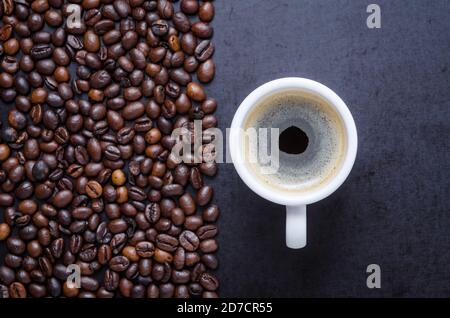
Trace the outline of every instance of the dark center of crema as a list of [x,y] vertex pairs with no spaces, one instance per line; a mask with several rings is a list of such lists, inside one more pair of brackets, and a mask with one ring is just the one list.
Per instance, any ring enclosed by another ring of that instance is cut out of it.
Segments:
[[279,150],[288,154],[300,154],[306,151],[307,147],[308,147],[309,139],[305,132],[299,128],[295,126],[291,126],[283,131],[279,136]]

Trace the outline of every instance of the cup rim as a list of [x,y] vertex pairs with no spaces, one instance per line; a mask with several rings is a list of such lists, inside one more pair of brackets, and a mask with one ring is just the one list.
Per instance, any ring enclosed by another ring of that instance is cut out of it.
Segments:
[[[318,82],[308,79],[296,77],[288,77],[274,80],[264,84],[258,87],[245,98],[238,108],[232,121],[230,132],[230,154],[234,165],[237,172],[240,177],[249,188],[260,196],[274,203],[291,206],[309,204],[319,201],[327,197],[337,190],[347,178],[355,162],[357,150],[357,132],[354,120],[347,106],[344,102],[336,93],[326,86]],[[344,126],[347,138],[347,147],[342,165],[336,175],[326,185],[322,186],[315,190],[296,195],[279,193],[257,181],[255,176],[249,171],[247,166],[243,161],[243,155],[241,149],[241,130],[248,113],[251,111],[258,101],[267,96],[272,95],[280,91],[291,89],[299,89],[303,91],[320,97],[326,100],[337,112],[341,116]]]

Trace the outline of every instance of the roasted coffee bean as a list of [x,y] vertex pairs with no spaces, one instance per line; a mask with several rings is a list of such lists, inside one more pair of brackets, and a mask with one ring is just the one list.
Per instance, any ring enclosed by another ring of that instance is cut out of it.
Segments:
[[130,127],[124,127],[117,132],[117,140],[121,145],[127,144],[134,138],[135,134],[134,130]]
[[193,23],[191,29],[194,35],[200,38],[209,38],[212,36],[213,30],[211,26],[207,23],[199,21],[200,22],[197,22]]
[[26,289],[24,285],[18,282],[13,282],[9,287],[9,294],[11,298],[26,298],[27,294]]
[[116,146],[111,144],[107,146],[105,150],[105,156],[108,160],[115,161],[119,160],[121,156],[121,154],[120,149]]
[[186,215],[190,215],[196,212],[196,205],[194,200],[190,194],[188,193],[184,193],[179,199],[179,204],[181,208]]
[[9,225],[5,223],[1,223],[0,226],[0,241],[6,240],[9,236],[11,231]]
[[219,285],[219,283],[216,277],[209,273],[205,272],[201,274],[199,281],[202,286],[207,290],[210,291],[214,291],[218,289]]
[[161,37],[166,35],[168,33],[169,29],[169,24],[164,20],[157,20],[151,24],[151,29],[154,35]]
[[196,57],[198,61],[203,62],[211,58],[215,50],[214,45],[211,41],[207,40],[204,40],[199,43],[195,49],[195,57]]
[[109,268],[114,271],[117,272],[122,272],[126,270],[130,264],[130,261],[124,256],[114,256],[109,262]]
[[91,277],[87,276],[82,276],[80,280],[81,286],[84,290],[91,291],[96,291],[99,287],[99,285],[98,281]]
[[[133,246],[126,246],[122,251],[122,255],[129,259],[132,262],[136,262],[139,261],[139,256],[136,251],[136,248]],[[129,267],[127,271],[129,276],[134,276],[137,271],[137,265],[138,264],[134,263]]]
[[117,0],[113,2],[114,9],[121,18],[126,18],[131,12],[131,8],[128,2],[128,1],[121,0]]
[[218,206],[213,204],[209,206],[203,210],[203,219],[208,222],[215,222],[220,214]]
[[190,251],[190,252],[194,251],[198,248],[199,244],[199,239],[196,234],[190,231],[184,231],[180,234],[179,239],[180,244],[186,251]]
[[127,222],[123,219],[116,219],[111,221],[110,221],[108,225],[108,229],[114,234],[121,233],[125,232],[127,230],[128,226]]
[[206,271],[206,267],[201,263],[197,263],[194,267],[191,272],[191,280],[194,282],[199,282],[201,275]]
[[119,274],[114,271],[107,269],[105,272],[104,277],[104,281],[105,289],[109,291],[113,291],[117,289],[119,285],[119,281],[120,279]]
[[81,220],[87,220],[93,213],[93,209],[88,207],[78,207],[74,209],[71,214],[73,218]]
[[123,171],[119,169],[117,169],[112,172],[111,179],[112,183],[117,186],[120,186],[126,183],[126,177]]
[[190,15],[197,13],[199,6],[198,0],[181,0],[180,3],[180,8],[182,11],[183,12]]
[[213,188],[210,186],[203,186],[197,191],[196,196],[196,201],[200,206],[204,206],[208,204],[210,201],[213,195]]
[[147,220],[151,223],[156,223],[160,218],[161,212],[160,207],[158,203],[151,203],[146,206],[145,211],[144,213]]
[[218,248],[218,246],[216,240],[212,239],[208,239],[201,241],[200,246],[199,246],[201,251],[204,253],[210,253],[215,252]]
[[200,227],[196,232],[196,233],[200,240],[204,240],[212,238],[216,236],[217,234],[217,227],[214,225],[207,225]]
[[143,241],[136,244],[136,251],[139,256],[145,258],[149,258],[153,256],[155,252],[155,249],[153,243],[147,241]]
[[110,260],[112,256],[112,251],[110,246],[106,244],[104,244],[99,247],[97,257],[98,255],[98,262],[102,265],[103,265],[107,264]]
[[193,82],[192,82],[187,85],[187,89],[186,91],[188,96],[195,101],[200,102],[204,101],[206,98],[206,96],[203,88],[200,84]]
[[13,282],[15,278],[15,274],[13,270],[8,267],[4,266],[0,266],[0,281],[2,284],[9,285]]
[[185,284],[189,282],[190,278],[190,272],[187,270],[175,270],[173,271],[172,272],[172,281],[176,284]]
[[199,9],[199,13],[198,14],[201,21],[205,22],[209,22],[213,20],[215,11],[212,2],[203,2]]
[[157,248],[155,249],[154,258],[155,260],[160,263],[168,263],[172,262],[173,258],[172,254],[169,253],[163,250]]
[[165,234],[161,234],[156,237],[156,246],[160,249],[171,253],[175,251],[178,246],[178,240],[175,238],[169,235]]
[[178,196],[182,194],[183,192],[183,188],[181,185],[177,184],[169,184],[162,187],[162,191],[161,191],[163,196]]
[[178,247],[176,251],[175,252],[173,262],[175,269],[180,270],[185,266],[185,260],[186,258],[185,253],[185,249],[182,247]]
[[203,287],[200,284],[196,283],[190,283],[188,289],[190,294],[196,296],[197,296],[201,295],[203,291]]
[[192,32],[188,32],[183,35],[181,39],[181,47],[184,52],[189,55],[193,55],[195,51],[195,49],[197,45],[197,39],[193,34]]
[[25,243],[21,239],[14,237],[9,237],[6,242],[6,246],[9,252],[10,252],[17,255],[24,253],[26,247]]
[[218,265],[218,261],[216,256],[213,254],[204,254],[201,256],[201,260],[205,266],[211,269],[217,269]]
[[214,78],[215,72],[215,65],[211,58],[205,61],[206,62],[201,63],[197,71],[197,77],[201,82],[206,83],[210,82]]
[[169,74],[170,78],[177,83],[184,86],[191,82],[192,80],[192,78],[190,74],[183,69],[181,68],[177,68],[179,69],[172,70]]
[[73,195],[72,191],[68,190],[65,190],[57,192],[53,199],[53,205],[58,208],[62,208],[65,207],[71,203],[73,199]]
[[174,25],[175,28],[181,32],[184,33],[188,32],[190,30],[191,24],[188,17],[182,12],[178,12],[173,15],[173,19],[172,21]]
[[90,198],[99,198],[102,194],[103,190],[102,187],[97,181],[91,180],[86,185],[85,190],[87,194]]
[[47,281],[47,289],[51,297],[58,297],[61,295],[62,291],[62,286],[61,284],[56,278],[52,277]]
[[185,228],[192,231],[196,231],[197,229],[203,225],[203,221],[201,217],[197,215],[193,215],[186,217],[186,219],[184,225]]
[[134,102],[129,104],[123,109],[122,114],[123,118],[126,120],[132,120],[137,118],[143,115],[145,111],[145,109],[144,105],[140,102]]
[[197,167],[193,167],[190,171],[190,182],[193,188],[197,190],[201,188],[203,186],[203,182],[200,171],[199,170]]

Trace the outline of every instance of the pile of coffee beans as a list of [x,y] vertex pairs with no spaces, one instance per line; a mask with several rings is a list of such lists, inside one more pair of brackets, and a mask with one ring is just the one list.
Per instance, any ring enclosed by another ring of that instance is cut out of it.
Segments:
[[[218,267],[216,238],[219,207],[212,203],[213,188],[204,181],[217,173],[216,163],[176,162],[171,151],[176,141],[170,134],[176,128],[184,127],[193,132],[193,120],[201,120],[204,129],[217,126],[216,101],[208,96],[202,84],[210,82],[215,74],[211,22],[214,16],[213,2],[205,0],[0,0],[0,107],[6,116],[0,128],[0,249],[4,251],[0,260],[0,297],[78,297],[87,298],[136,297],[217,297],[219,283],[213,272]],[[80,272],[80,286],[76,286],[77,268]]]

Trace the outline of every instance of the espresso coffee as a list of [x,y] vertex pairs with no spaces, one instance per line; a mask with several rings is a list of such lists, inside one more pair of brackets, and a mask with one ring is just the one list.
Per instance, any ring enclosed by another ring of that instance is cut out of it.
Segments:
[[[339,115],[329,103],[323,99],[300,91],[290,90],[276,93],[259,101],[245,119],[243,128],[248,132],[248,128],[255,128],[258,133],[262,127],[269,130],[273,128],[278,128],[278,149],[271,149],[276,144],[270,143],[270,132],[267,145],[258,144],[258,147],[267,147],[267,154],[274,154],[273,150],[279,150],[279,164],[277,169],[268,173],[260,159],[259,153],[247,134],[243,135],[242,139],[243,150],[249,170],[264,184],[275,190],[286,192],[306,192],[315,190],[329,182],[339,170],[343,162],[346,146],[346,136],[344,125]],[[249,160],[249,158],[258,158],[258,160]],[[262,142],[258,139],[258,143]]]

